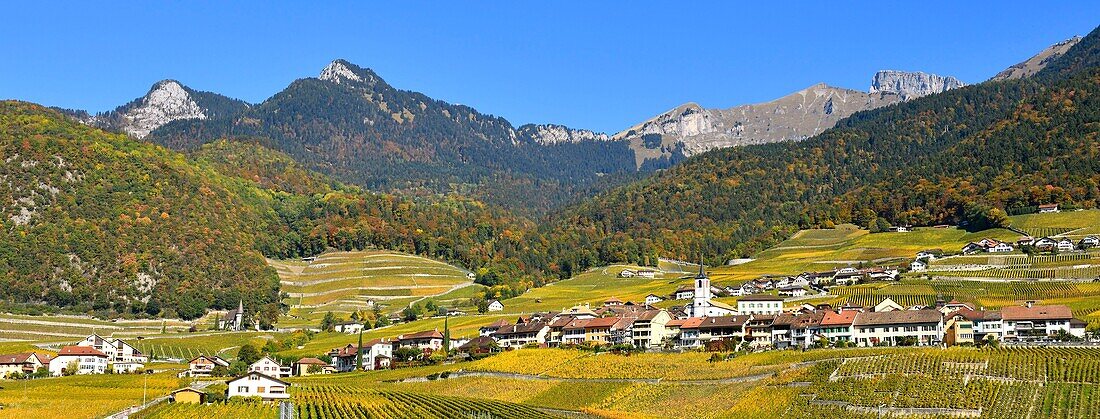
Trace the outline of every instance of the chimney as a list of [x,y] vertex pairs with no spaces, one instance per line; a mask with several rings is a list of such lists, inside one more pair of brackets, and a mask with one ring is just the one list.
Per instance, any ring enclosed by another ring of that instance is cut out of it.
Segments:
[[1026,301],[1026,307],[1028,308],[1032,308],[1034,304],[1035,301],[1031,300],[1027,300],[1029,301]]

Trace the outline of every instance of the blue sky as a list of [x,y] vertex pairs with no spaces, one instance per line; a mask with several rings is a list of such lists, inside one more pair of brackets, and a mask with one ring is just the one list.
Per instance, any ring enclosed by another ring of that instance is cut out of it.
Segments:
[[968,83],[978,82],[1056,42],[1087,33],[1100,23],[1100,2],[822,2],[762,3],[726,2],[414,2],[218,2],[76,2],[75,3],[13,2],[5,5],[0,16],[0,96],[96,112],[111,109],[145,93],[156,80],[174,78],[195,89],[212,91],[258,103],[300,78],[313,77],[336,57],[376,70],[389,84],[508,118],[512,123],[559,123],[613,133],[689,100],[713,108],[770,100],[819,82],[865,91],[874,72],[880,69],[916,70],[955,76]]

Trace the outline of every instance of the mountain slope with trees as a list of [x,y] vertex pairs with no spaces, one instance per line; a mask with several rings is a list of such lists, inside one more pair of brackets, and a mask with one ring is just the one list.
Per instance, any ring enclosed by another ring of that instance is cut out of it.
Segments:
[[1072,206],[1095,207],[1100,169],[1096,162],[1100,88],[1097,65],[1096,30],[1066,54],[1030,79],[984,83],[852,115],[827,132],[800,143],[781,143],[713,151],[692,158],[666,172],[604,193],[562,213],[545,230],[569,230],[561,240],[572,243],[599,243],[610,238],[619,247],[640,249],[635,253],[596,254],[599,263],[631,261],[650,253],[688,258],[700,251],[713,263],[756,253],[800,228],[851,222],[875,229],[894,224],[972,223],[976,225],[1003,222],[1003,213],[1051,202]]

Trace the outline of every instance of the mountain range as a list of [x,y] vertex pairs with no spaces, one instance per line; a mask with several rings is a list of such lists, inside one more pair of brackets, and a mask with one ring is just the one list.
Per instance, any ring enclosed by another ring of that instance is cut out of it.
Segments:
[[956,78],[885,70],[875,75],[870,93],[818,84],[769,102],[723,109],[707,109],[690,102],[613,135],[552,124],[514,126],[505,119],[390,86],[373,71],[342,60],[334,60],[314,78],[299,79],[261,104],[251,104],[214,93],[194,90],[174,80],[159,81],[145,95],[109,112],[93,115],[83,111],[66,111],[84,124],[118,132],[183,151],[193,150],[205,143],[227,137],[263,139],[266,145],[285,152],[314,170],[372,189],[420,195],[459,193],[529,215],[543,214],[654,170],[665,169],[690,156],[712,149],[784,141],[798,141],[817,134],[853,113],[963,86]]

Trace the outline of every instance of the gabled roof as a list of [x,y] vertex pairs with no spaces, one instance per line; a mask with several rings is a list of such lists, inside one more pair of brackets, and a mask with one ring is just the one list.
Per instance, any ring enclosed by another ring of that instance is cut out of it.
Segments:
[[601,318],[590,319],[584,326],[586,329],[599,328],[609,328],[619,321],[621,318],[613,317],[603,317]]
[[538,321],[521,324],[511,325],[502,327],[495,332],[494,335],[505,335],[525,333],[536,333],[540,331],[544,328],[548,327],[547,323]]
[[58,356],[95,356],[106,357],[108,356],[104,353],[91,347],[77,346],[65,346],[58,352]]
[[170,394],[174,395],[178,393],[185,392],[191,392],[199,394],[205,394],[205,392],[191,387],[185,387],[172,391]]
[[23,364],[31,362],[31,359],[36,357],[36,353],[29,352],[27,353],[10,354],[4,355],[0,355],[0,365],[4,365]]
[[280,383],[289,387],[291,385],[290,383],[271,376],[266,375],[258,372],[253,371],[246,374],[232,379],[227,381],[227,384],[232,385],[233,382],[239,381],[253,375],[259,376],[276,382]]
[[489,328],[494,329],[494,330],[504,326],[510,325],[510,323],[504,319],[500,319],[488,325],[480,327],[482,328],[489,329]]
[[469,341],[458,347],[458,349],[463,350],[478,348],[485,348],[489,347],[494,344],[496,344],[496,340],[490,337],[486,336],[481,336],[474,338]]
[[296,362],[297,364],[308,365],[329,365],[329,364],[317,358],[307,357],[308,358],[303,358]]
[[737,316],[729,316],[707,317],[703,318],[698,327],[701,329],[731,327],[743,327],[749,320],[751,316],[743,315],[739,315]]
[[201,358],[205,359],[215,364],[226,366],[228,366],[229,362],[217,356],[198,355],[187,362],[190,363]]
[[736,308],[728,304],[721,302],[712,300],[709,303],[711,306],[733,312],[735,312],[738,310]]
[[663,312],[663,310],[653,309],[643,311],[638,317],[637,320],[642,321],[648,321],[652,320],[656,317]]
[[694,329],[699,327],[703,321],[703,317],[688,317],[690,318],[678,319],[673,320],[666,324],[666,327],[679,327],[682,329]]
[[829,311],[825,313],[820,323],[823,326],[832,326],[851,325],[859,312],[846,310],[839,312]]
[[1061,305],[1051,305],[1043,306],[1037,305],[1032,307],[1020,306],[1013,306],[1005,307],[1000,310],[1003,320],[1015,321],[1038,320],[1067,320],[1072,318],[1072,312],[1067,306]]
[[902,311],[870,312],[860,312],[855,318],[853,324],[857,326],[891,325],[898,324],[918,324],[937,323],[942,320],[942,315],[939,311],[933,310],[906,310]]

